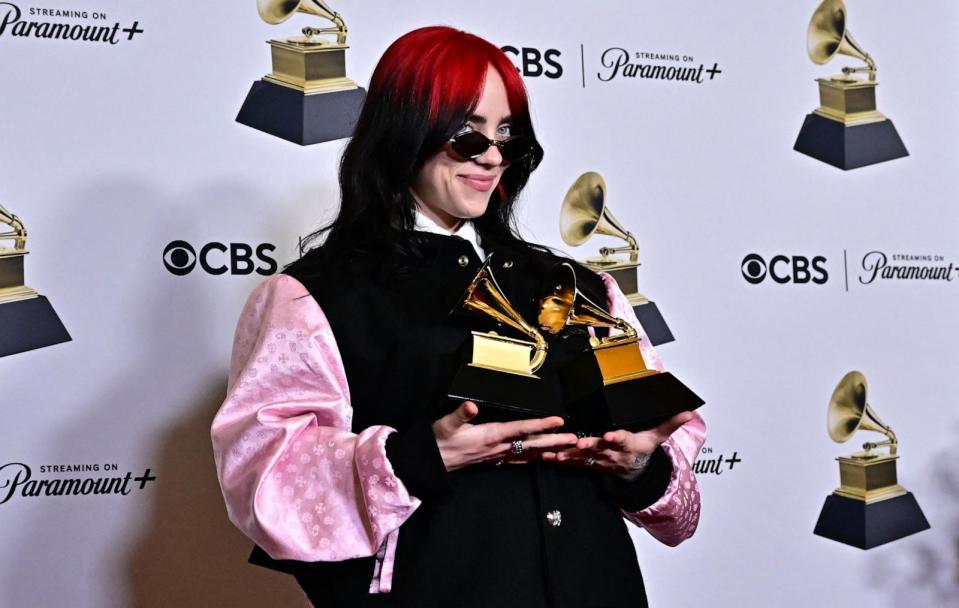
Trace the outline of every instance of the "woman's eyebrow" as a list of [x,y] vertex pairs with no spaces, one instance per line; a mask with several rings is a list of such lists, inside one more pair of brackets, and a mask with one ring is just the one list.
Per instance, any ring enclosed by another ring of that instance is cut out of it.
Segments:
[[[479,125],[483,125],[487,123],[487,120],[484,116],[476,114],[471,114],[466,121],[475,123]],[[500,120],[499,124],[501,125],[512,121],[512,115],[507,115]]]

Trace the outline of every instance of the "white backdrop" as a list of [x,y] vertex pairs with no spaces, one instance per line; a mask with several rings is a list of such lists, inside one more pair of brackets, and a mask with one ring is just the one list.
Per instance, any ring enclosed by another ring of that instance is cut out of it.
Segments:
[[[846,173],[791,150],[805,115],[819,103],[814,79],[838,73],[842,60],[816,67],[805,55],[805,29],[816,2],[624,2],[595,4],[491,0],[483,5],[461,2],[331,2],[349,24],[348,74],[365,86],[380,54],[398,35],[425,24],[450,23],[504,45],[559,51],[560,78],[527,77],[537,130],[547,154],[523,198],[521,219],[529,238],[585,258],[607,241],[600,237],[572,251],[559,240],[558,209],[566,190],[580,172],[598,170],[608,182],[610,207],[641,244],[640,290],[657,302],[678,341],[660,347],[666,363],[707,400],[708,458],[724,457],[722,473],[701,475],[703,515],[697,535],[676,549],[661,546],[637,529],[634,534],[651,601],[656,606],[728,606],[959,605],[959,473],[959,417],[952,398],[957,366],[959,281],[859,280],[865,253],[932,255],[959,264],[956,143],[959,82],[947,59],[959,55],[954,29],[959,7],[945,0],[905,5],[887,0],[848,0],[850,28],[879,65],[878,107],[894,121],[912,156]],[[280,266],[295,258],[297,239],[336,210],[336,163],[343,141],[302,148],[233,122],[251,83],[269,71],[268,38],[292,35],[312,20],[302,16],[275,28],[259,21],[254,3],[145,3],[126,0],[91,0],[47,5],[14,2],[27,18],[86,24],[93,20],[28,16],[29,8],[99,11],[125,29],[135,21],[144,31],[114,45],[0,35],[0,201],[23,219],[30,232],[26,282],[50,298],[74,341],[0,359],[4,417],[0,429],[0,465],[23,462],[37,479],[142,474],[148,469],[157,480],[131,484],[129,495],[12,497],[0,505],[0,607],[227,606],[245,608],[302,604],[293,579],[244,564],[251,545],[228,524],[213,471],[207,428],[224,390],[233,327],[243,301],[262,275],[192,273],[176,277],[163,266],[163,249],[171,242],[272,244]],[[835,383],[850,369],[861,369],[870,381],[870,403],[901,439],[900,481],[917,497],[933,529],[866,552],[812,535],[822,501],[838,483],[836,456],[853,452],[865,436],[839,447],[825,433],[825,407]],[[617,77],[602,83],[601,53],[610,48],[693,56],[691,65],[722,70],[700,84]],[[749,254],[824,257],[829,279],[822,285],[745,281],[739,267]],[[116,464],[117,472],[41,473],[41,466]],[[0,470],[0,501],[13,470]]]

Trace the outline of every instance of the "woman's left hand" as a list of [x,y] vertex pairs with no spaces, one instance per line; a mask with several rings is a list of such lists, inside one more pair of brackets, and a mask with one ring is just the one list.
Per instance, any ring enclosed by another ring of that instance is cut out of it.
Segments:
[[571,466],[592,468],[614,474],[628,481],[638,478],[645,469],[650,455],[660,445],[678,428],[693,418],[692,412],[682,412],[672,417],[653,429],[635,433],[623,430],[606,432],[602,437],[587,437],[579,439],[576,446],[568,449],[554,452],[544,452],[541,457],[545,461]]

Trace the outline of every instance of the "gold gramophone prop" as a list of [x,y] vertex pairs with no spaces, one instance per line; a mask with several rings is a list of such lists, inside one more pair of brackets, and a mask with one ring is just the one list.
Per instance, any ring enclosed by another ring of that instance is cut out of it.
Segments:
[[13,247],[0,246],[0,357],[35,349],[71,340],[69,335],[47,299],[32,288],[24,285],[27,230],[20,218],[0,205],[0,224],[8,226],[11,230],[0,232],[0,241],[13,241]]
[[[886,435],[886,440],[863,443],[863,451],[838,458],[840,473],[840,486],[826,500],[815,529],[815,534],[863,549],[869,549],[929,528],[929,524],[914,497],[898,483],[896,465],[898,458],[898,441],[891,428],[878,417],[866,401],[867,383],[862,373],[853,370],[845,375],[834,390],[828,406],[827,427],[830,437],[838,443],[846,442],[859,430],[875,431]],[[876,451],[883,446],[887,451]]]
[[[605,180],[598,172],[587,172],[578,177],[565,196],[560,214],[560,229],[563,240],[570,246],[578,246],[588,241],[595,233],[616,237],[627,242],[627,246],[614,248],[601,247],[600,256],[588,258],[582,263],[595,272],[607,272],[614,278],[630,302],[636,315],[654,346],[672,341],[674,337],[654,302],[639,292],[637,277],[639,247],[635,237],[615,217],[606,205],[607,191]],[[615,254],[628,253],[628,261]]]
[[470,361],[459,368],[449,391],[449,397],[459,402],[469,399],[481,407],[477,422],[545,417],[557,415],[565,417],[565,412],[558,398],[535,373],[544,364],[547,353],[547,343],[542,334],[516,311],[497,284],[490,267],[490,256],[485,262],[450,314],[470,313],[512,328],[530,339],[517,339],[501,335],[494,331],[485,332],[473,331],[469,342],[467,357]]
[[[825,64],[840,54],[858,59],[867,65],[856,67],[843,67],[841,75],[819,79],[820,106],[807,116],[794,146],[795,150],[844,170],[856,168],[906,156],[908,153],[892,122],[876,109],[876,64],[872,57],[860,46],[847,28],[847,10],[842,0],[823,0],[812,16],[807,31],[807,52],[811,60],[818,65]],[[868,79],[857,77],[857,73],[867,73]]]
[[541,293],[538,321],[541,329],[555,335],[571,327],[587,327],[617,329],[622,333],[607,337],[591,337],[590,348],[564,365],[560,372],[564,389],[565,407],[576,430],[596,434],[619,428],[635,431],[651,428],[679,412],[697,409],[704,401],[670,373],[649,368],[643,358],[636,330],[624,320],[612,316],[577,289],[575,270],[568,262],[556,266],[545,279]]
[[[270,39],[273,71],[261,80],[254,83],[236,119],[240,123],[302,145],[334,140],[350,136],[365,97],[365,91],[346,75],[345,63],[347,27],[341,16],[330,8],[324,0],[256,0],[260,17],[269,24],[281,24],[298,12],[315,16],[332,23],[332,27],[304,27],[301,35],[282,40]],[[336,39],[326,39],[325,35],[333,35]]]

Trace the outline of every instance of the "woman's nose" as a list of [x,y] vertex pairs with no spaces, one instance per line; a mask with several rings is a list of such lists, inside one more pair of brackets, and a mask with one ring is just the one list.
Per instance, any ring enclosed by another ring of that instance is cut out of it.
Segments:
[[472,159],[477,163],[488,166],[498,166],[504,164],[504,160],[497,145],[490,145],[484,153]]

